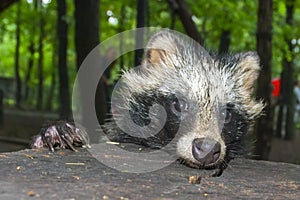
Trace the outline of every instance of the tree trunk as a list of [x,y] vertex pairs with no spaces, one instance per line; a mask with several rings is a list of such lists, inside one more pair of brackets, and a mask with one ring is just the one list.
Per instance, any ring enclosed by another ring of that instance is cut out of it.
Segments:
[[[45,107],[47,111],[52,111],[53,107],[53,102],[56,86],[56,78],[58,69],[55,67],[54,67],[50,70],[52,70],[51,75],[51,85],[47,96],[47,100],[46,105]],[[52,66],[58,66],[57,59],[58,55],[57,50],[56,40],[52,43],[54,43],[54,48],[53,55]],[[62,116],[61,118],[63,118]]]
[[[99,0],[75,0],[75,45],[77,57],[77,69],[79,69],[85,57],[89,54],[91,50],[99,44]],[[95,108],[99,123],[103,124],[106,117],[107,108],[107,104],[104,89],[99,76],[99,82],[95,96]],[[81,84],[79,83],[80,104],[81,121],[84,125],[89,124],[88,122],[92,121],[91,114],[86,111],[89,110],[85,108],[87,102],[84,102],[84,88],[81,88]],[[90,139],[92,143],[98,141],[99,134],[90,134]],[[86,127],[89,133],[93,133],[96,127]]]
[[1,13],[11,5],[16,2],[20,0],[1,0],[0,3],[0,13]]
[[258,16],[257,31],[257,51],[259,55],[260,59],[260,63],[263,67],[260,75],[258,79],[257,96],[258,99],[261,99],[265,102],[266,106],[264,110],[264,114],[257,122],[255,128],[256,140],[256,145],[255,154],[257,159],[268,159],[270,148],[270,144],[273,132],[272,127],[273,117],[273,113],[270,105],[271,99],[271,76],[272,44],[272,10],[273,4],[272,0],[259,0]]
[[[53,100],[56,84],[56,76],[57,76],[56,72],[56,68],[52,68],[51,77],[51,85],[49,89],[49,91],[47,95],[46,103],[45,108],[46,111],[52,111],[53,107]],[[61,117],[59,118],[65,118],[63,117],[59,116]],[[54,64],[53,66],[55,66]]]
[[15,68],[14,66],[15,74],[16,87],[15,96],[15,103],[16,107],[20,107],[21,95],[21,81],[19,69],[19,58],[20,40],[20,28],[21,6],[21,2],[18,2],[16,20],[16,38],[15,55]]
[[35,53],[33,37],[34,37],[34,34],[33,34],[29,37],[32,37],[30,41],[30,43],[28,49],[30,53],[29,57],[28,62],[27,70],[25,78],[25,88],[24,99],[27,100],[29,96],[30,84],[31,75],[34,63],[34,53]]
[[[145,27],[147,20],[147,15],[148,4],[148,0],[137,0],[137,19],[136,17],[137,23],[137,28]],[[135,51],[135,66],[139,66],[141,63],[141,62],[143,55],[143,49],[137,48],[143,45],[144,37],[144,31],[142,28],[141,30],[136,32],[135,38],[136,46],[137,47]]]
[[4,90],[0,89],[0,128],[2,128],[4,120],[4,104],[3,100],[4,96],[3,91]]
[[[292,139],[294,136],[295,129],[294,116],[295,96],[293,91],[294,87],[294,73],[293,56],[289,60],[286,55],[282,61],[283,69],[281,75],[281,82],[280,103],[280,109],[277,122],[277,126],[276,135],[279,136],[284,136],[285,139]],[[293,22],[294,8],[295,0],[286,0],[286,21],[287,25],[292,26]],[[285,40],[288,46],[289,54],[293,55],[293,46],[291,42],[292,38],[292,34],[288,34],[285,36]]]
[[77,69],[79,69],[83,61],[90,51],[99,44],[99,0],[75,0],[75,38]]
[[176,11],[178,10],[178,6],[177,3],[173,0],[168,0],[170,11],[170,15],[171,19],[170,22],[171,20],[170,24],[170,28],[172,31],[175,27],[176,17]]
[[[30,35],[29,34],[30,39],[30,43],[28,47],[28,51],[30,52],[27,69],[25,77],[25,86],[24,99],[27,100],[29,99],[30,85],[31,75],[34,64],[34,55],[36,50],[35,48],[35,44],[36,26],[34,25],[32,25]],[[37,2],[37,0],[35,0],[33,1],[34,7],[34,12],[37,12],[38,7]]]
[[[126,14],[126,7],[124,3],[121,8],[120,16],[119,25],[119,31],[120,33],[124,31],[125,29],[125,25],[124,23],[126,19],[125,20]],[[123,53],[124,43],[124,39],[123,34],[120,34],[120,40],[119,51],[121,56],[119,58],[119,67],[120,65],[119,69],[124,69],[124,57]]]
[[229,51],[230,41],[230,37],[231,33],[230,30],[222,30],[222,32],[220,38],[219,50],[219,54],[221,54],[228,53]]
[[44,83],[43,64],[43,55],[44,57],[43,50],[43,39],[45,35],[44,30],[45,22],[43,14],[43,7],[41,2],[39,2],[40,16],[40,21],[39,25],[40,31],[39,41],[38,52],[39,56],[38,61],[38,87],[37,106],[37,110],[42,110],[43,104],[43,87]]
[[172,9],[177,13],[181,21],[188,36],[192,38],[200,44],[202,45],[204,44],[204,40],[197,29],[197,27],[193,20],[192,19],[192,15],[189,11],[188,7],[185,1],[186,0],[168,0],[168,2],[171,8]]
[[68,25],[65,19],[66,13],[66,1],[64,0],[57,0],[57,12],[58,16],[57,20],[57,25],[58,47],[58,61],[59,83],[59,113],[61,118],[65,118],[67,119],[70,117],[71,113],[70,94],[68,73],[67,66],[67,56],[68,34]]

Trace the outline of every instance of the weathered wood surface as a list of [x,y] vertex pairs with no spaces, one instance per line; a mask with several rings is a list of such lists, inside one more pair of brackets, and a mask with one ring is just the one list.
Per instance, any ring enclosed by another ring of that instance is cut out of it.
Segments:
[[191,184],[188,180],[188,176],[201,174],[199,170],[187,167],[176,162],[164,168],[154,172],[148,173],[135,174],[120,172],[110,168],[98,161],[85,149],[80,149],[76,153],[69,150],[60,150],[54,153],[50,153],[46,150],[24,150],[16,152],[0,154],[0,160],[1,166],[0,171],[1,175],[0,184],[0,199],[117,199],[210,199],[300,199],[300,166],[291,164],[249,160],[250,159],[236,159],[230,163],[230,167],[226,169],[222,176],[217,178],[202,178],[201,184]]

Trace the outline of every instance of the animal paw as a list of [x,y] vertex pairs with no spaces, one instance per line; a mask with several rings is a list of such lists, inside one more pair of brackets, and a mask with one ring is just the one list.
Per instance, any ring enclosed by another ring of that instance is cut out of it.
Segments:
[[74,148],[77,147],[90,147],[88,134],[81,128],[76,127],[74,123],[62,121],[58,121],[53,123],[47,124],[42,127],[40,131],[40,134],[34,137],[30,145],[30,148],[34,149],[48,147],[50,151],[54,152],[55,148],[65,148],[70,149],[74,151],[78,151]]

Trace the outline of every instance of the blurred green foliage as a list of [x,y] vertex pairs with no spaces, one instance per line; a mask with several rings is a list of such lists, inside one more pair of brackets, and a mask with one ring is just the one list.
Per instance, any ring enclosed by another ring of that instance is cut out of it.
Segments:
[[[198,30],[205,40],[205,47],[217,51],[222,31],[229,30],[231,35],[230,51],[233,53],[243,51],[256,50],[256,34],[258,1],[236,0],[214,0],[208,1],[200,0],[196,1],[192,0],[186,0]],[[35,91],[38,83],[37,70],[37,61],[39,56],[37,52],[38,45],[40,13],[42,11],[45,18],[44,26],[46,34],[43,39],[44,49],[44,64],[45,91],[49,90],[51,82],[51,75],[53,71],[57,69],[57,59],[56,16],[57,18],[56,1],[52,0],[36,9],[32,0],[23,0],[21,8],[21,21],[20,74],[23,81],[27,71],[30,54],[29,47],[32,40],[36,50],[34,56],[34,64],[29,85],[31,90]],[[290,61],[293,57],[297,73],[299,72],[300,62],[299,52],[300,42],[300,1],[296,0],[294,19],[294,26],[287,26],[285,21],[286,9],[284,0],[274,0],[273,21],[273,67],[272,72],[274,77],[278,77],[282,69],[282,59],[286,56]],[[100,42],[124,30],[134,29],[136,25],[136,0],[120,1],[100,0]],[[14,77],[14,62],[16,21],[17,5],[15,4],[0,14],[0,51],[1,55],[0,64],[0,76],[9,77]],[[172,12],[166,0],[150,0],[149,3],[149,26],[170,28],[171,24]],[[67,16],[64,17],[69,26],[68,47],[67,60],[71,85],[74,81],[76,74],[76,54],[74,44],[74,0],[67,0]],[[133,64],[133,53],[124,54],[124,62],[123,66],[119,66],[119,59],[117,62],[117,66],[113,72],[113,78],[117,78],[120,70],[130,68]],[[295,49],[292,53],[288,51],[288,47],[285,38],[295,39]],[[184,33],[184,29],[178,16],[175,17],[174,29]],[[34,104],[36,98],[32,97],[28,104]],[[56,87],[55,95],[59,94]],[[57,102],[55,102],[53,107],[57,107]],[[37,94],[33,91],[32,96]]]

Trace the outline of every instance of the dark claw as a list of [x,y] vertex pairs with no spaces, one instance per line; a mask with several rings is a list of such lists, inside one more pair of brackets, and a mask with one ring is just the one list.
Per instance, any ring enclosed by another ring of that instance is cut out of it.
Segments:
[[216,172],[212,174],[212,177],[217,177],[221,176],[224,170],[221,168],[219,168],[219,170],[218,168]]
[[228,166],[228,164],[230,160],[229,159],[225,159],[227,160],[224,160],[224,162],[222,162],[217,170],[213,175],[212,173],[212,177],[217,177],[221,176],[223,172]]
[[51,138],[47,137],[45,137],[45,139],[46,143],[49,148],[51,152],[54,152],[54,148],[51,141]]
[[71,141],[67,138],[66,138],[64,134],[62,134],[61,137],[63,141],[67,144],[66,146],[70,148],[72,150],[76,152],[77,151],[73,146]]

